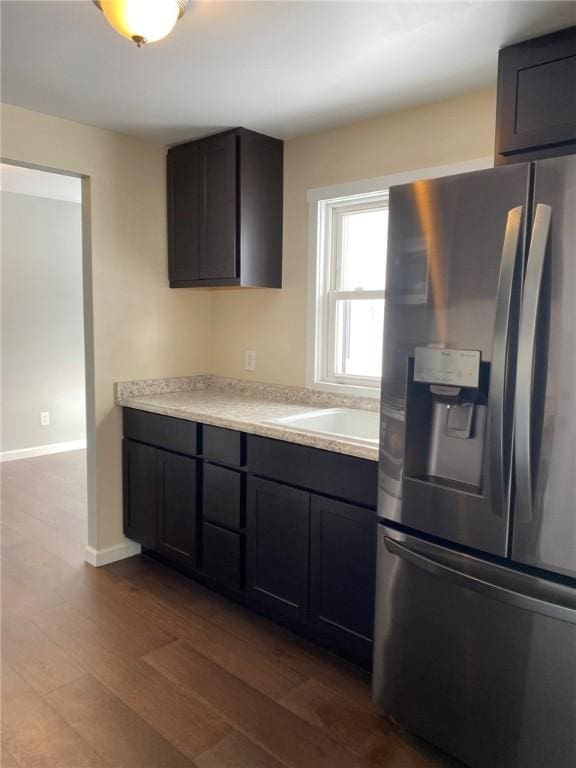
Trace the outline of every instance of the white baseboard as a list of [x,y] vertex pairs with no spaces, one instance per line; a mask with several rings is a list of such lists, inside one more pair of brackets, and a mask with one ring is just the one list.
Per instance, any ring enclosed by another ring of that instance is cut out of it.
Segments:
[[78,450],[86,448],[86,439],[79,439],[81,440],[70,441],[38,446],[27,448],[1,452],[0,455],[0,463],[10,461],[41,456],[46,455]]
[[133,541],[126,539],[123,543],[99,550],[87,545],[85,548],[85,561],[95,567],[99,567],[140,554],[141,550],[141,546]]

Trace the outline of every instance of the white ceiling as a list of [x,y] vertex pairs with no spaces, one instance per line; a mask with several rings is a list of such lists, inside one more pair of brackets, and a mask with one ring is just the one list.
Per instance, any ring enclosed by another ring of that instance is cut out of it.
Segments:
[[284,138],[446,97],[495,83],[498,48],[505,44],[576,23],[576,2],[464,2],[357,2],[307,1],[273,2],[195,2],[167,39],[140,49],[116,34],[90,0],[1,0],[2,32],[1,72],[2,101],[164,143],[174,143],[238,124]]
[[81,199],[81,182],[80,178],[8,164],[0,163],[0,190],[8,192],[80,203]]

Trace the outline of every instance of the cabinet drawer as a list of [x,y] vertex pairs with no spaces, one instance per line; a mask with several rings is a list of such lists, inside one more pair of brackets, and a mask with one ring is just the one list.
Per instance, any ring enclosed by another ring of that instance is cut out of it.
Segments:
[[248,435],[247,450],[247,465],[250,472],[286,483],[374,508],[377,502],[377,462],[262,437]]
[[219,584],[235,589],[241,589],[243,585],[243,535],[231,532],[205,522],[203,526],[202,561],[202,569],[204,574]]
[[197,436],[198,430],[196,422],[170,417],[129,408],[123,408],[123,421],[124,437],[179,453],[190,455],[198,454]]
[[243,434],[237,431],[208,425],[203,425],[203,455],[207,458],[215,461],[234,466],[240,466],[244,465]]
[[205,463],[203,471],[204,488],[203,511],[204,520],[231,529],[241,529],[243,525],[243,496],[242,489],[244,478],[240,472]]

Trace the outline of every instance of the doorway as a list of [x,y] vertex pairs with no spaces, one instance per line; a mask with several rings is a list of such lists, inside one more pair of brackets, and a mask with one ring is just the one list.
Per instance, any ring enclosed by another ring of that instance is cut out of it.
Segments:
[[4,532],[17,537],[22,536],[70,564],[82,563],[87,539],[88,510],[87,493],[86,359],[82,195],[82,178],[6,163],[0,165],[1,185],[1,251],[2,319],[1,375],[2,397],[0,451]]

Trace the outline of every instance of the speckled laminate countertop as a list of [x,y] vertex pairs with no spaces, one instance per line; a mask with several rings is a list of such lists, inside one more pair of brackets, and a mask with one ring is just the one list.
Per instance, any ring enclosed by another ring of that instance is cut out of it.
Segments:
[[378,446],[360,444],[344,438],[297,430],[287,425],[268,423],[280,417],[307,413],[323,408],[348,407],[364,410],[377,411],[378,402],[372,399],[347,397],[293,387],[254,383],[209,376],[199,376],[174,379],[148,380],[136,382],[124,382],[116,384],[116,401],[117,405],[231,429],[376,461],[378,460]]

